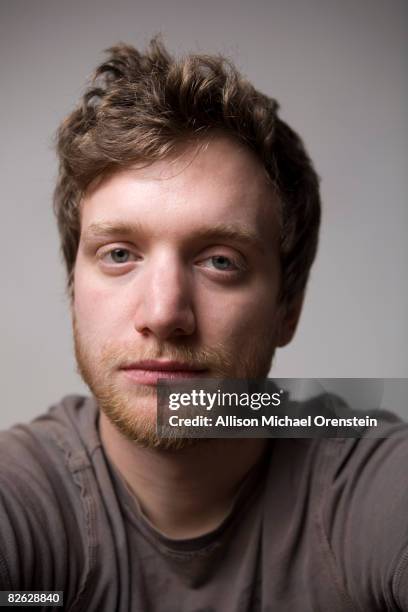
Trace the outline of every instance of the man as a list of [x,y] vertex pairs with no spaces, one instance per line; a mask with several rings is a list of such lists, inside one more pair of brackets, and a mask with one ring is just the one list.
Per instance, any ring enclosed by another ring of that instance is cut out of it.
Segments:
[[64,609],[71,611],[148,612],[347,610],[408,610],[408,521],[405,467],[408,456],[407,428],[398,421],[384,425],[388,437],[376,440],[294,440],[236,439],[221,440],[161,439],[156,433],[156,386],[158,378],[266,378],[275,349],[290,343],[298,322],[309,272],[316,252],[320,212],[318,179],[299,137],[277,116],[278,104],[255,90],[225,59],[211,56],[189,56],[176,62],[157,39],[143,55],[125,44],[112,48],[76,110],[63,122],[58,135],[60,173],[54,201],[66,264],[78,368],[93,394],[90,398],[69,396],[30,424],[1,433],[0,510],[0,585],[3,590],[64,591]]

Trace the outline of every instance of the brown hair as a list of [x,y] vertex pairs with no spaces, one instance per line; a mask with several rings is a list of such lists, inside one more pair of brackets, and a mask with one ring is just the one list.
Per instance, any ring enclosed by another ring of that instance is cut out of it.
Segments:
[[279,103],[255,89],[237,70],[228,59],[217,55],[188,55],[178,60],[171,57],[158,36],[151,40],[145,54],[132,47],[122,43],[110,48],[108,59],[96,69],[90,86],[83,96],[80,104],[62,123],[57,134],[57,150],[60,163],[58,180],[54,195],[54,210],[57,217],[62,251],[68,274],[68,290],[72,294],[73,273],[80,235],[80,201],[89,184],[100,176],[139,161],[150,162],[169,156],[180,142],[193,138],[198,139],[215,130],[232,135],[255,152],[278,193],[281,206],[281,256],[282,276],[281,299],[288,304],[304,291],[317,248],[320,211],[319,180],[300,138],[278,115]]

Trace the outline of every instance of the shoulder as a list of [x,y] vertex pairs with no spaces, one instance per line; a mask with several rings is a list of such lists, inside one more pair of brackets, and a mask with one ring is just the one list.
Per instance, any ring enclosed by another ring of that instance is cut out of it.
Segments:
[[76,425],[87,400],[77,396],[69,396],[30,423],[16,425],[8,430],[0,432],[0,587],[9,589],[40,588],[51,589],[50,579],[66,574],[68,554],[79,561],[82,555],[81,537],[73,539],[70,534],[75,533],[80,536],[83,531],[80,483],[76,476],[77,472],[89,465],[89,449],[81,440]]
[[366,596],[372,609],[408,609],[408,425],[396,419],[381,423],[381,437],[373,438],[343,439],[326,441],[326,470],[320,517],[324,533],[351,598],[360,603]]
[[50,407],[48,411],[26,424],[17,424],[7,430],[0,432],[0,479],[11,488],[15,488],[16,484],[21,485],[18,490],[21,497],[28,491],[39,494],[54,491],[55,479],[89,465],[92,452],[100,443],[95,424],[92,422],[96,413],[96,409],[90,398],[78,396],[68,396],[60,402]]

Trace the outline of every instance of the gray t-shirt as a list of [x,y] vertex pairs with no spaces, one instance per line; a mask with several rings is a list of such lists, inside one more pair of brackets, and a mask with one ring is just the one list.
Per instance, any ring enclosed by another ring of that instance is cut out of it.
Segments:
[[408,426],[396,420],[384,424],[385,439],[271,439],[267,456],[250,472],[241,487],[231,513],[215,531],[195,539],[172,540],[159,533],[144,516],[122,478],[105,456],[98,432],[98,409],[94,398],[70,396],[28,425],[18,425],[0,434],[0,590],[64,590],[64,610],[71,612],[321,612],[408,610]]

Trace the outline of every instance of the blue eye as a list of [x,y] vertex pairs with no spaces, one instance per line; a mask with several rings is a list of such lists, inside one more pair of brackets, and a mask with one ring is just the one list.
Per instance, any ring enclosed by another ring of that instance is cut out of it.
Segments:
[[230,259],[224,256],[221,255],[211,256],[211,261],[214,266],[215,267],[219,270],[223,270],[236,269],[236,265],[232,263]]
[[114,262],[115,263],[127,263],[129,259],[130,254],[129,250],[122,248],[118,248],[111,250],[108,254]]

